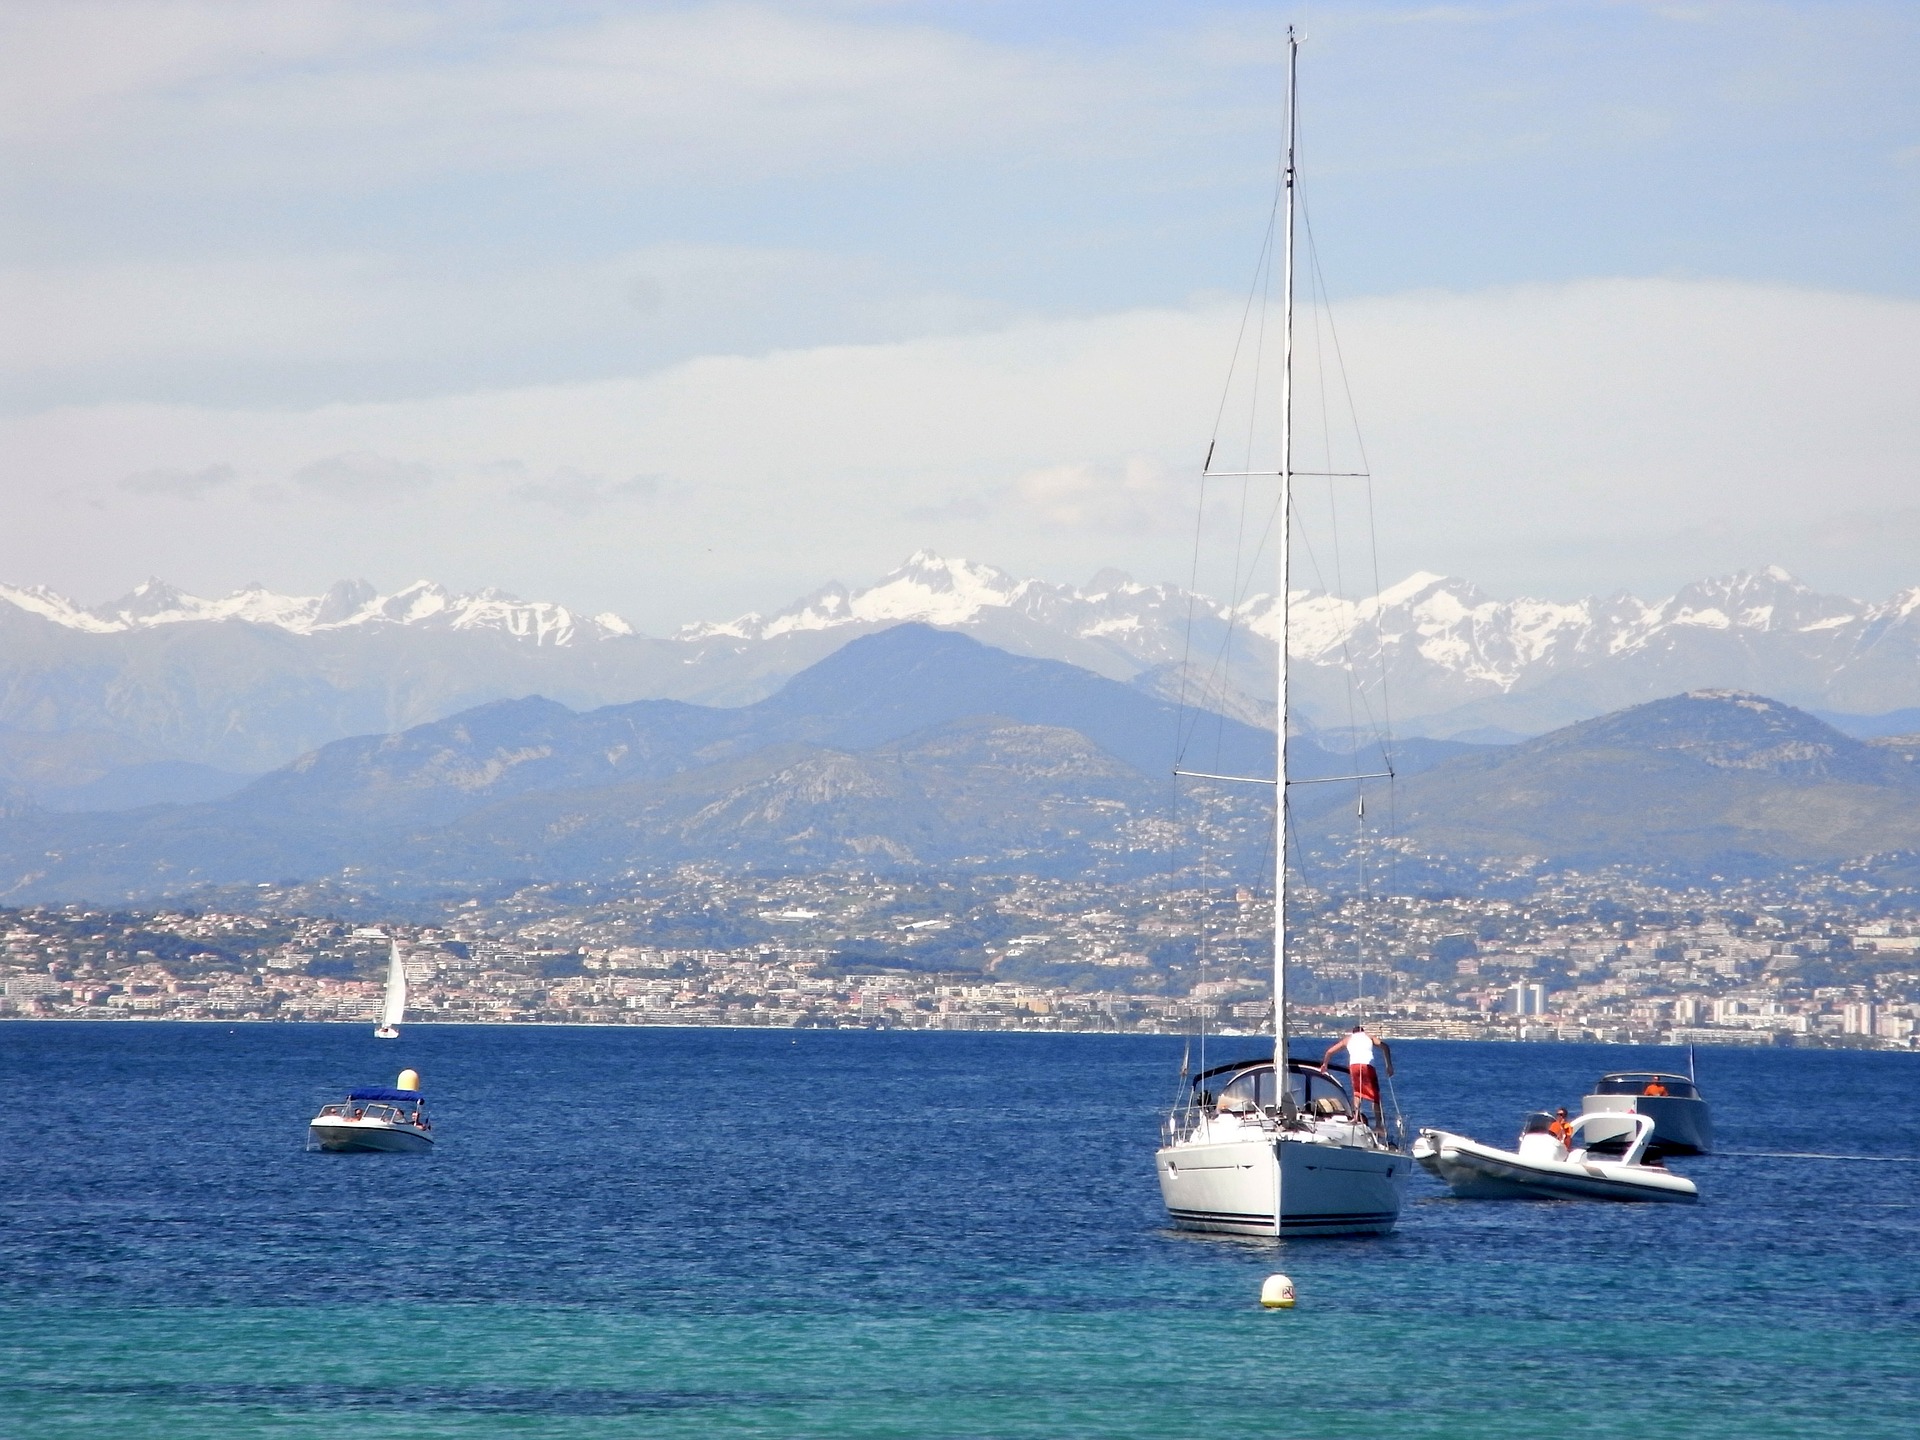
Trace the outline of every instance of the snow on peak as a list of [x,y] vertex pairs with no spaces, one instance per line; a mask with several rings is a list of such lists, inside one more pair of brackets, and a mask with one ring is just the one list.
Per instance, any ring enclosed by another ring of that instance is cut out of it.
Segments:
[[[1530,684],[1542,673],[1633,654],[1719,643],[1711,638],[1790,634],[1842,649],[1920,616],[1920,587],[1875,605],[1812,591],[1776,565],[1697,581],[1652,605],[1623,593],[1601,601],[1495,600],[1464,580],[1421,570],[1362,598],[1296,590],[1285,610],[1291,659],[1315,667],[1391,668],[1440,683],[1453,703]],[[923,549],[863,589],[833,582],[772,614],[748,613],[726,622],[687,625],[675,637],[682,643],[748,644],[803,634],[916,622],[974,631],[990,644],[1067,659],[1121,677],[1190,661],[1196,646],[1260,668],[1270,666],[1284,617],[1276,595],[1256,593],[1233,607],[1172,585],[1141,584],[1118,570],[1103,570],[1081,587],[1015,576],[992,566]],[[0,606],[85,634],[112,634],[177,624],[238,622],[304,635],[393,627],[496,633],[536,646],[566,646],[635,635],[619,614],[580,615],[557,603],[524,600],[492,588],[461,594],[424,578],[385,594],[363,581],[340,581],[318,596],[283,595],[255,582],[214,600],[195,597],[153,578],[117,600],[87,608],[44,587],[0,586]]]
[[836,581],[769,618],[752,611],[727,622],[710,622],[684,626],[677,638],[692,640],[712,638],[768,639],[795,632],[824,630],[849,625],[883,625],[914,621],[941,626],[963,626],[977,619],[983,610],[1004,608],[1016,604],[1036,582],[1022,582],[993,567],[958,558],[948,559],[930,551],[918,550],[899,567],[864,590],[852,591]]
[[1423,592],[1445,584],[1449,577],[1433,572],[1417,571],[1403,580],[1382,590],[1376,598],[1377,604],[1383,608],[1404,604]]
[[209,599],[189,595],[159,579],[149,579],[121,598],[88,609],[43,587],[0,586],[0,601],[69,629],[98,634],[122,633],[178,624],[234,621],[270,627],[300,635],[390,625],[467,630],[494,630],[540,645],[568,645],[578,640],[630,636],[636,632],[621,617],[608,613],[582,621],[565,607],[547,602],[524,602],[492,588],[469,595],[456,594],[424,579],[385,596],[363,581],[340,582],[318,596],[282,595],[254,582],[223,597]]

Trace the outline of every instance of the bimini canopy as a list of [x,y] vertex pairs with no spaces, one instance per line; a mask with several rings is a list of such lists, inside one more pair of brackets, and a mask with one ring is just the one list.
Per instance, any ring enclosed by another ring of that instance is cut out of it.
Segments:
[[351,1090],[348,1095],[349,1100],[358,1101],[419,1102],[424,1098],[422,1092],[415,1090],[404,1090],[388,1088],[363,1088]]
[[[1190,1083],[1197,1088],[1205,1081],[1221,1074],[1266,1068],[1270,1073],[1273,1061],[1269,1056],[1250,1058],[1208,1068],[1193,1076]],[[1289,1059],[1289,1069],[1292,1073],[1301,1074],[1320,1071],[1320,1062],[1292,1055]],[[1327,1068],[1332,1072],[1347,1073],[1348,1063],[1344,1056],[1331,1061]]]

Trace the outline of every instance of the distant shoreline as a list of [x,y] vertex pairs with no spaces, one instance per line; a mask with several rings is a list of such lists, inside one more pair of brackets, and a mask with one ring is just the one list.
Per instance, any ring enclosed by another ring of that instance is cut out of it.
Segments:
[[[852,1033],[1089,1036],[1153,1039],[1201,1039],[1201,1032],[1073,1029],[876,1026],[786,1026],[721,1023],[619,1023],[564,1021],[447,1020],[410,1022],[409,1029],[498,1028],[540,1030],[627,1031],[662,1030],[687,1031],[713,1030],[799,1034]],[[1670,1042],[1650,1040],[1567,1040],[1543,1037],[1489,1036],[1479,1037],[1396,1035],[1387,1032],[1383,1037],[1395,1043],[1442,1044],[1498,1044],[1653,1049],[1704,1048],[1746,1050],[1855,1051],[1869,1053],[1920,1054],[1914,1047],[1891,1044],[1806,1044],[1797,1036],[1788,1044],[1758,1043],[1748,1040]],[[266,1019],[124,1016],[117,1017],[0,1015],[0,1024],[44,1025],[57,1024],[221,1026],[318,1026],[347,1029],[366,1025],[363,1020]],[[1207,1032],[1204,1038],[1214,1041],[1270,1041],[1272,1037],[1253,1033]],[[1297,1038],[1325,1038],[1339,1034],[1338,1028],[1296,1031]]]

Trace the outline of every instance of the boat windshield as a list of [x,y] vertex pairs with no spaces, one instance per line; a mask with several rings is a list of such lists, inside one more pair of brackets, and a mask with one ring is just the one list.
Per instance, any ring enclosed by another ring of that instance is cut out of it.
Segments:
[[[1695,1084],[1685,1077],[1659,1072],[1618,1072],[1604,1076],[1598,1083],[1594,1093],[1605,1095],[1629,1095],[1662,1094],[1676,1098],[1699,1098]],[[1661,1087],[1649,1090],[1650,1085]]]

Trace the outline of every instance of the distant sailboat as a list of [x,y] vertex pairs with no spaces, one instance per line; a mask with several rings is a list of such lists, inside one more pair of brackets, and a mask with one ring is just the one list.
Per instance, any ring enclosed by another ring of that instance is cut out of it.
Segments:
[[376,1038],[397,1039],[407,1003],[407,984],[400,946],[397,941],[390,941],[390,957],[386,989],[381,1014],[380,1023],[375,1032]]

